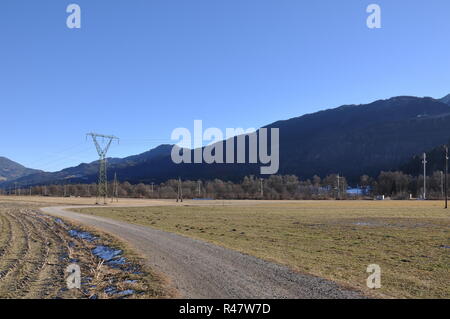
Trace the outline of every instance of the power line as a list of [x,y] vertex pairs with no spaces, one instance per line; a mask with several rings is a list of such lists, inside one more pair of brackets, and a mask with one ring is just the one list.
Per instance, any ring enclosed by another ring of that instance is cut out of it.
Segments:
[[[77,144],[72,146],[61,151],[59,151],[55,153],[47,152],[45,156],[38,158],[26,163],[27,167],[33,167],[45,165],[48,163],[52,163],[55,162],[63,160],[61,159],[71,158],[66,154],[71,154],[75,155],[79,154],[85,150],[87,149],[85,143],[79,143]],[[59,158],[56,158],[49,160],[48,155],[52,156],[59,156]],[[72,157],[72,159],[77,159],[79,158]],[[83,149],[79,150],[82,145]]]

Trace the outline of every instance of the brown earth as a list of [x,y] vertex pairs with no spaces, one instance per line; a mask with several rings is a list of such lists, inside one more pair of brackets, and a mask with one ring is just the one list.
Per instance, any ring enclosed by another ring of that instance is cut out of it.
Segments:
[[[80,226],[75,226],[64,221],[42,214],[35,206],[27,204],[0,202],[0,298],[27,299],[60,298],[152,298],[165,297],[169,295],[163,288],[163,280],[148,269],[140,265],[139,257],[128,254],[126,248],[109,236],[98,232],[92,232],[98,238],[93,242],[71,237],[68,232],[71,229],[81,229]],[[125,271],[121,268],[111,267],[91,252],[98,245],[108,245],[115,248],[125,248],[125,255],[129,260],[129,264],[140,271]],[[81,269],[82,289],[67,289],[65,268],[72,263],[78,264]],[[133,294],[121,295],[117,292],[133,290]],[[111,288],[112,293],[107,293],[105,289]]]

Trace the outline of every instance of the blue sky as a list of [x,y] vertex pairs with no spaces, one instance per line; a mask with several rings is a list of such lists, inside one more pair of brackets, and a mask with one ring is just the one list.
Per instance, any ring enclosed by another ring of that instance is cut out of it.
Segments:
[[[91,142],[84,135],[91,131],[120,136],[121,142],[112,146],[109,155],[122,157],[142,152],[162,143],[168,143],[173,129],[177,127],[192,128],[194,119],[202,119],[205,127],[258,127],[275,121],[345,104],[357,104],[398,95],[409,95],[442,97],[450,92],[450,0],[347,0],[343,1],[327,0],[303,1],[295,0],[60,0],[2,0],[0,6],[0,102],[2,133],[0,140],[0,156],[6,156],[27,166],[52,171],[98,158]],[[372,2],[382,7],[382,28],[374,31],[366,27],[366,7]],[[82,28],[77,31],[66,27],[66,6],[75,2],[82,8]]]

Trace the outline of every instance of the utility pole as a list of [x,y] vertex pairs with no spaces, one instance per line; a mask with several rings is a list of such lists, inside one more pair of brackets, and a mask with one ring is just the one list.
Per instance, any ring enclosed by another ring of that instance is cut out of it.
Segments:
[[29,191],[30,196],[32,196],[32,186],[31,188],[30,186]]
[[443,171],[440,171],[440,176],[441,192],[441,198],[445,197],[444,196],[444,188],[443,175]]
[[63,187],[63,191],[64,189],[63,194],[64,192],[63,197],[66,197],[66,192],[67,194],[66,190],[66,186],[64,183]]
[[264,197],[263,183],[263,179],[261,177],[260,179],[260,187],[261,199],[265,198]]
[[17,197],[17,182],[14,183],[15,187],[15,194]]
[[[94,143],[96,147],[99,157],[99,169],[98,186],[97,191],[96,204],[99,204],[99,198],[103,197],[104,204],[106,204],[108,194],[107,191],[107,164],[106,155],[108,151],[112,141],[115,140],[119,141],[119,138],[110,135],[106,135],[94,133],[88,133],[87,136],[91,136]],[[99,137],[107,141],[103,148],[97,139]]]
[[179,178],[178,183],[177,201],[178,202],[183,202],[182,188],[181,179],[182,178]]
[[422,164],[423,162],[424,177],[423,194],[423,199],[426,200],[426,166],[427,162],[426,157],[426,153],[423,153],[423,159]]
[[340,199],[340,176],[341,175],[337,174],[337,187],[338,195],[338,199]]
[[118,202],[118,184],[117,175],[115,172],[114,177],[113,188],[113,192],[111,202],[112,204],[114,201],[115,198],[116,202]]
[[444,146],[445,150],[445,191],[444,189],[445,197],[445,209],[449,208],[448,207],[448,158],[449,160],[448,151],[448,146],[446,145]]
[[197,183],[198,185],[198,196],[201,197],[201,182],[199,179]]
[[151,185],[151,192],[153,196],[154,188],[154,182],[152,182]]

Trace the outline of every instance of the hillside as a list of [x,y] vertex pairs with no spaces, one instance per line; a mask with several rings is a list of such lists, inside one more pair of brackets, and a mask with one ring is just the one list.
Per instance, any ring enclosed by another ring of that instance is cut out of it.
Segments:
[[0,182],[4,181],[8,181],[23,177],[28,175],[40,172],[40,171],[27,168],[9,159],[4,157],[0,157]]
[[[433,172],[440,171],[445,172],[445,149],[442,144],[436,147],[425,152],[427,157],[427,175],[431,175]],[[411,158],[404,164],[399,167],[399,170],[407,174],[413,175],[415,176],[419,175],[423,175],[423,153],[415,155]],[[450,141],[446,145],[450,145]]]
[[446,96],[439,100],[442,102],[446,104],[450,105],[450,94]]
[[[450,105],[444,103],[446,98],[439,100],[427,97],[423,98],[402,96],[362,105],[347,105],[272,123],[266,128],[280,128],[280,167],[279,174],[294,174],[302,178],[310,178],[314,175],[324,176],[334,173],[344,174],[350,181],[357,181],[362,174],[376,175],[382,170],[391,170],[398,169],[416,155],[445,143],[450,139]],[[258,175],[261,164],[183,164],[177,165],[172,162],[170,156],[171,145],[163,145],[154,150],[136,156],[110,161],[109,171],[110,179],[116,171],[119,179],[134,182],[161,182],[170,178],[197,179],[208,179],[239,180],[246,175]],[[22,184],[32,184],[65,181],[70,178],[71,182],[96,182],[97,166],[95,162],[90,164],[84,164],[55,173],[36,174],[19,179]]]
[[[34,174],[30,174],[26,176],[21,176],[13,181],[21,185],[51,184],[54,183],[89,182],[96,181],[98,170],[98,160],[90,163],[83,163],[75,167],[67,168],[57,172],[53,172],[33,171]],[[132,167],[138,164],[151,159],[160,157],[163,154],[168,154],[172,148],[172,145],[161,145],[156,148],[138,155],[135,155],[124,158],[108,158],[107,161],[110,174],[114,171],[126,167]],[[0,183],[0,187],[8,186],[12,181]]]

